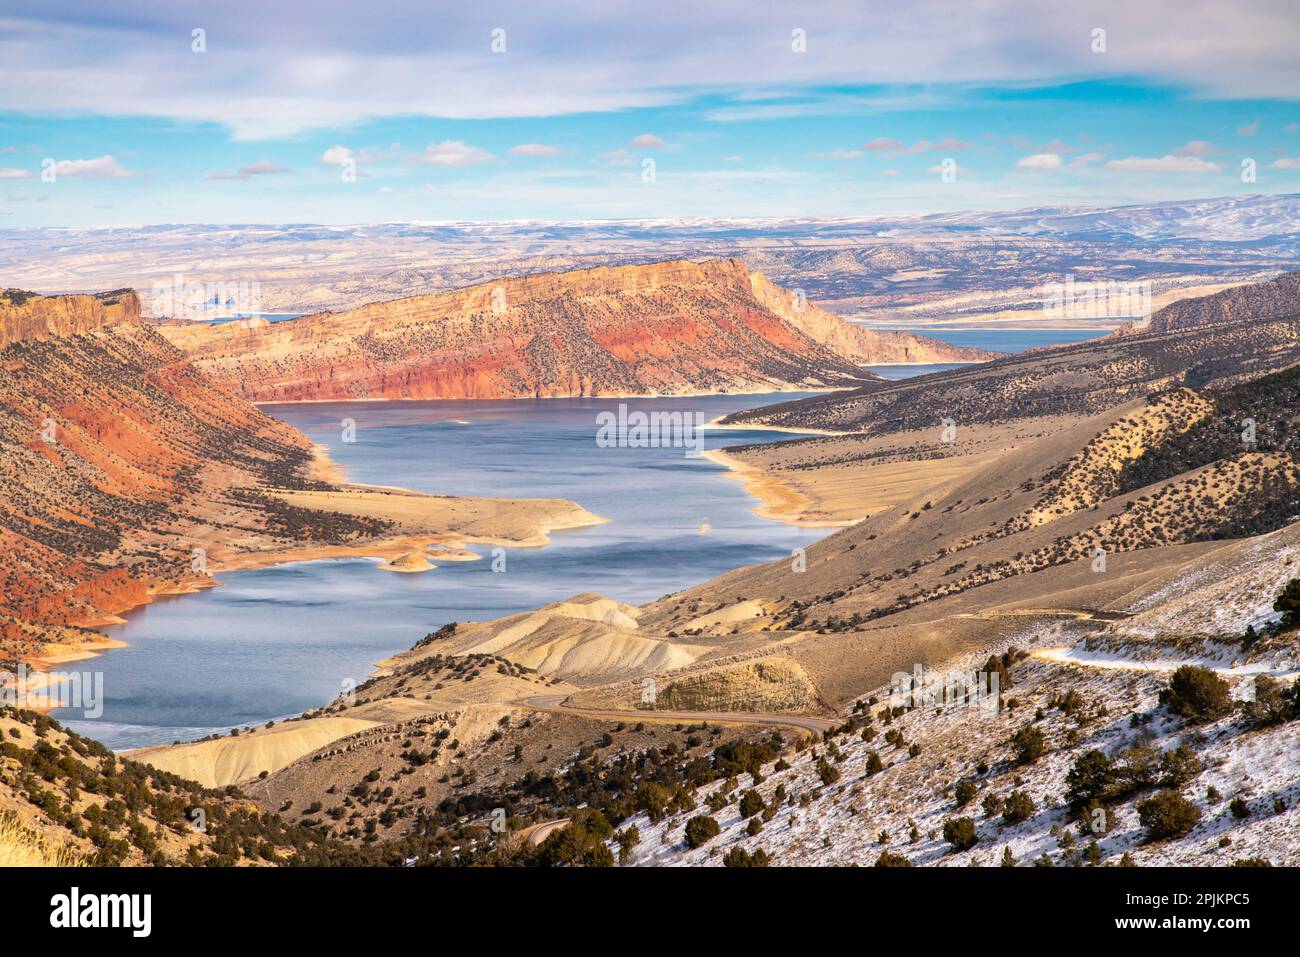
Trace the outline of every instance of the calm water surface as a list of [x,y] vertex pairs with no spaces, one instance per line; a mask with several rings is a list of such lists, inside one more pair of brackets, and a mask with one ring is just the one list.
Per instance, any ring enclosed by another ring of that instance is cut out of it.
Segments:
[[[537,401],[338,403],[269,406],[266,410],[326,445],[351,481],[462,495],[567,498],[610,520],[604,525],[552,534],[548,547],[506,549],[506,572],[493,574],[490,560],[443,564],[424,574],[404,575],[379,570],[377,561],[359,558],[306,562],[219,575],[222,586],[199,594],[165,598],[130,613],[126,624],[104,630],[129,644],[79,667],[103,672],[106,704],[102,718],[90,722],[71,709],[55,717],[117,749],[196,738],[235,726],[265,723],[327,703],[349,681],[361,683],[374,662],[403,649],[448,621],[486,620],[591,590],[631,603],[645,602],[741,566],[780,557],[827,534],[759,519],[752,510],[756,503],[718,464],[686,456],[682,448],[642,449],[596,447],[597,412],[617,409],[619,399]],[[625,400],[629,410],[699,412],[703,421],[786,397],[765,395]],[[706,430],[706,449],[780,438],[771,431]],[[342,442],[344,418],[354,420],[356,442]]]
[[[757,518],[753,501],[722,467],[675,449],[605,449],[596,446],[597,412],[617,410],[618,399],[535,401],[336,403],[269,406],[267,410],[325,445],[351,481],[462,495],[567,498],[610,520],[606,525],[552,534],[552,544],[538,549],[507,549],[505,573],[492,573],[490,560],[445,564],[419,575],[382,572],[374,559],[345,559],[307,562],[219,575],[222,586],[199,594],[166,598],[130,613],[126,624],[104,630],[129,645],[74,668],[103,672],[105,699],[103,718],[89,722],[70,710],[54,715],[84,733],[118,749],[189,739],[300,713],[330,701],[349,681],[362,682],[374,664],[449,621],[487,620],[590,590],[638,604],[736,568],[781,557],[826,535],[825,529],[801,529]],[[1093,330],[949,330],[927,333],[954,343],[1009,351],[1092,338]],[[704,420],[797,396],[758,395],[626,400],[629,410],[699,412]],[[782,438],[769,431],[706,430],[707,449]],[[889,379],[946,369],[946,366],[872,366]],[[342,442],[344,418],[356,421],[356,442]]]

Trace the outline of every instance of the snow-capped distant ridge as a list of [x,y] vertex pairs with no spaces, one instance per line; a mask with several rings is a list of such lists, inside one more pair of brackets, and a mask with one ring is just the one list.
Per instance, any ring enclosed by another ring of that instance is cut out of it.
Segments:
[[238,230],[259,232],[279,230],[344,235],[364,230],[383,233],[415,230],[448,231],[467,235],[524,234],[538,229],[580,232],[595,236],[629,229],[685,237],[741,231],[802,234],[812,230],[833,232],[843,230],[903,236],[936,229],[1025,236],[1105,236],[1146,241],[1189,239],[1228,242],[1246,242],[1300,235],[1300,194],[1252,194],[1107,207],[1071,206],[1040,206],[1009,210],[832,217],[669,217],[640,219],[510,220],[488,221],[419,220],[356,224],[171,224],[30,228],[0,232],[76,236],[128,229],[182,233]]

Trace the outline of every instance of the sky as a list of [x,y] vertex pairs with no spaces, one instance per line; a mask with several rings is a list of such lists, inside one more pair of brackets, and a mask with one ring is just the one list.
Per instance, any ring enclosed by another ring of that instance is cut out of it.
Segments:
[[173,223],[326,223],[768,217],[848,217],[1055,205],[1111,205],[1254,193],[1300,192],[1300,6],[1291,0],[1232,3],[1164,0],[1105,2],[750,0],[624,2],[279,2],[174,3],[0,0],[0,228]]

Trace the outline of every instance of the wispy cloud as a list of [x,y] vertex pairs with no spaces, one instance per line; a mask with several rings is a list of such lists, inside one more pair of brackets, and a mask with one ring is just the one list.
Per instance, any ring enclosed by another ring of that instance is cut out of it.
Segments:
[[1216,163],[1207,161],[1195,156],[1178,156],[1171,154],[1160,157],[1130,157],[1108,161],[1106,167],[1114,170],[1138,172],[1160,172],[1193,173],[1218,172],[1222,168]]
[[908,146],[896,138],[886,137],[879,137],[863,144],[863,149],[888,155],[915,155],[927,152],[955,152],[970,148],[970,143],[951,136],[945,136],[936,142],[924,139],[917,140]]
[[255,177],[261,176],[291,174],[293,170],[267,161],[259,161],[252,164],[246,165],[233,172],[220,171],[210,174],[207,178],[211,180],[233,180],[246,181]]
[[[1080,21],[1036,0],[983,0],[955,12],[950,0],[915,0],[905,17],[892,18],[885,43],[878,16],[855,0],[810,0],[799,9],[811,21],[835,24],[834,37],[814,33],[807,56],[790,51],[788,8],[736,0],[672,5],[672,16],[658,23],[637,6],[542,5],[528,0],[505,0],[492,6],[494,18],[533,44],[494,56],[484,16],[472,5],[414,4],[371,5],[361,25],[351,4],[316,4],[305,17],[301,5],[231,0],[204,9],[210,51],[195,55],[183,41],[195,24],[190,4],[154,5],[147,16],[97,0],[63,0],[58,4],[27,4],[0,32],[0,60],[6,67],[0,109],[159,117],[222,124],[240,139],[290,137],[312,129],[347,129],[376,118],[407,116],[478,119],[606,113],[681,104],[703,94],[760,91],[707,111],[710,120],[735,121],[925,109],[954,98],[953,88],[995,83],[1028,86],[1091,77],[1134,78],[1217,98],[1291,98],[1300,87],[1300,58],[1295,57],[1293,0],[1262,0],[1236,5],[1197,4],[1190,16],[1184,0],[1105,3],[1105,25],[1114,41],[1104,57],[1092,54]],[[870,95],[844,92],[846,83],[880,88]]]
[[560,151],[558,147],[540,143],[526,143],[513,146],[508,149],[508,154],[516,156],[539,157],[547,157],[559,155]]
[[349,147],[336,145],[329,148],[321,156],[320,160],[321,164],[342,166],[349,162],[355,162],[353,152]]
[[629,143],[630,148],[638,150],[646,150],[650,149],[661,150],[667,148],[667,143],[657,135],[645,133],[637,136]]
[[871,151],[889,153],[902,153],[905,149],[904,144],[899,140],[895,138],[885,137],[878,137],[864,144],[863,149]]
[[57,177],[81,177],[89,179],[106,179],[125,178],[135,175],[126,169],[111,155],[105,155],[94,159],[78,160],[60,160],[55,163],[54,170]]
[[600,153],[594,158],[594,162],[600,165],[611,166],[631,166],[635,160],[634,156],[626,150],[619,149]]
[[1019,168],[1042,171],[1059,170],[1062,165],[1062,158],[1058,153],[1038,153],[1023,157],[1016,163]]
[[421,157],[422,163],[447,168],[461,168],[482,165],[494,161],[495,157],[490,153],[480,148],[468,145],[461,141],[444,141],[428,146]]

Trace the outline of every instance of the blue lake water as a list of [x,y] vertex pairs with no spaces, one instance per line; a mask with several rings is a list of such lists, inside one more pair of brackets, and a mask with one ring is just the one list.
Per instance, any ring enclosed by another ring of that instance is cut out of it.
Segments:
[[[334,403],[269,406],[267,410],[328,447],[351,481],[462,495],[567,498],[610,520],[606,525],[553,533],[548,547],[506,549],[506,572],[492,573],[490,560],[442,564],[425,574],[396,574],[379,569],[375,560],[346,558],[219,574],[222,586],[198,594],[165,598],[128,613],[128,623],[103,630],[129,645],[76,667],[104,674],[105,710],[98,720],[82,720],[79,710],[54,713],[74,728],[117,749],[183,740],[292,715],[328,702],[350,681],[361,683],[373,663],[403,649],[448,621],[486,620],[591,590],[632,603],[645,602],[741,566],[778,558],[827,534],[760,519],[751,511],[756,503],[722,467],[675,449],[599,448],[595,441],[598,411],[617,411],[619,399],[557,399],[537,401]],[[625,400],[629,410],[698,412],[705,420],[795,395]],[[705,430],[706,449],[783,438],[769,431]],[[355,443],[342,442],[344,418],[355,421]]]
[[[378,569],[378,560],[346,559],[306,562],[219,575],[222,586],[199,594],[164,598],[129,613],[127,624],[103,629],[129,646],[64,670],[103,672],[105,700],[103,717],[92,721],[67,708],[53,716],[118,750],[194,738],[300,713],[331,701],[350,682],[364,681],[372,665],[449,621],[490,620],[589,590],[637,604],[703,581],[734,568],[778,558],[827,534],[760,519],[751,511],[756,503],[718,464],[685,455],[682,448],[601,448],[596,445],[597,413],[617,410],[619,399],[554,399],[537,401],[463,401],[278,405],[266,409],[328,447],[351,481],[462,495],[567,498],[610,520],[608,524],[552,534],[552,544],[538,549],[507,548],[505,573],[492,573],[490,560],[444,564],[424,574],[395,574]],[[1093,330],[956,330],[930,333],[951,342],[1008,351],[1091,338]],[[731,412],[798,397],[769,395],[623,400],[630,410],[697,412],[706,422]],[[790,438],[770,431],[706,430],[707,449]],[[943,366],[872,367],[890,379],[947,368]],[[344,418],[355,421],[356,442],[342,442]]]
[[1018,353],[1028,349],[1083,342],[1106,334],[1112,330],[1108,328],[1059,328],[995,329],[948,327],[873,326],[873,328],[915,332],[959,346],[981,348],[1004,353]]
[[[911,327],[903,326],[877,327],[873,328],[915,332],[959,346],[974,347],[1007,353],[1019,353],[1027,349],[1082,342],[1105,335],[1110,329],[1059,329],[1045,328],[1023,329],[984,329]],[[908,365],[890,364],[870,365],[865,368],[889,380],[897,380],[962,367],[955,363],[935,363]]]

